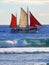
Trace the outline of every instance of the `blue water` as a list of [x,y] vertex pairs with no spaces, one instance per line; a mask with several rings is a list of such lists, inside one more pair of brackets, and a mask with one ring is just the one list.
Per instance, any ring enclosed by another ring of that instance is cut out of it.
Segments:
[[[34,65],[34,64],[36,65],[38,63],[39,65],[45,65],[44,63],[46,63],[46,65],[47,65],[47,63],[49,63],[49,53],[32,53],[32,54],[0,54],[0,65]],[[39,63],[42,63],[42,64],[39,64]],[[37,63],[35,64],[35,63]]]
[[35,32],[29,33],[16,33],[18,32],[14,33],[11,33],[11,28],[7,25],[0,25],[0,47],[49,47],[49,25],[43,25],[42,27],[38,27],[38,32],[34,33]]
[[[38,27],[39,31],[35,33],[22,33],[24,34],[20,33],[11,33],[11,30],[9,26],[5,25],[0,25],[0,48],[1,48],[5,47],[3,48],[7,47],[9,48],[10,47],[49,47],[49,25],[43,25],[42,27]],[[43,63],[39,65],[41,65],[45,65],[43,64],[46,63],[46,65],[49,65],[48,62],[49,64],[49,53],[30,53],[26,54],[28,53],[24,54],[26,53],[22,54],[24,53],[18,54],[19,53],[15,54],[8,54],[2,53],[4,54],[0,54],[0,65],[32,65],[36,65],[37,64],[37,65],[38,65],[37,62],[38,63]],[[2,31],[2,32],[1,33],[1,31]],[[34,38],[35,38],[35,39],[34,40]],[[33,63],[36,63],[35,64]]]

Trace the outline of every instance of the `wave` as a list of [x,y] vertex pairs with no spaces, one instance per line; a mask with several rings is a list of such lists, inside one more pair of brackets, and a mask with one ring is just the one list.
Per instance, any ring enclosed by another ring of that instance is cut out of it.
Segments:
[[4,40],[0,40],[0,48],[5,48],[8,47],[6,48],[11,47],[49,47],[49,39],[12,39],[14,40],[8,39],[2,39]]
[[9,44],[13,44],[11,45],[16,44],[18,43],[18,40],[6,40],[5,42]]
[[24,48],[21,47],[17,48],[0,48],[0,53],[6,53],[4,54],[13,53],[43,53],[41,52],[46,53],[46,52],[49,53],[49,48],[39,48],[41,47],[37,48],[35,48],[27,47],[29,48],[25,47],[26,48],[22,47]]

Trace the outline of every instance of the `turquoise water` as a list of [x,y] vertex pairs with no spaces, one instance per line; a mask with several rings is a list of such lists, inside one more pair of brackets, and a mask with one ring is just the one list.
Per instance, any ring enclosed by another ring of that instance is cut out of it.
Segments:
[[5,47],[49,47],[49,39],[20,39],[16,40],[18,39],[14,40],[8,40],[10,39],[4,40],[5,39],[1,40],[0,41],[0,48]]

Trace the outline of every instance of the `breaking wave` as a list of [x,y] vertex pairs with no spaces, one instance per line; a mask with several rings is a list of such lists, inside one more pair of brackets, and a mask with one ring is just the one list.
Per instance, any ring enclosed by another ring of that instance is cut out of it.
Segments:
[[12,45],[19,43],[18,42],[17,40],[6,40],[5,42],[9,44],[13,44]]
[[12,40],[6,39],[8,40],[4,39],[2,40],[0,40],[0,48],[4,47],[2,48],[7,47],[48,47],[49,45],[49,39],[16,39]]
[[0,54],[3,53],[8,54],[15,53],[19,54],[20,53],[26,53],[24,54],[28,53],[26,54],[30,53],[28,54],[35,53],[47,53],[45,52],[49,53],[49,48],[43,48],[39,47],[41,48],[35,48],[37,47],[33,48],[29,47],[30,48],[24,47],[26,48],[23,47],[19,47],[21,48],[0,48]]

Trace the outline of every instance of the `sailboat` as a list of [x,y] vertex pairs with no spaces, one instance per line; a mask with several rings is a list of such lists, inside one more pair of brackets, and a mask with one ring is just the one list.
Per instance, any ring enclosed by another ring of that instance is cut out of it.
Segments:
[[[20,18],[18,28],[17,25],[17,18],[12,14],[11,22],[10,27],[12,28],[11,31],[13,32],[17,31],[15,32],[25,32],[34,31],[32,30],[36,31],[39,30],[37,28],[37,24],[38,26],[42,26],[32,14],[30,11],[29,12],[27,8],[27,14],[23,8],[21,8]],[[30,21],[30,26],[29,23],[29,19]],[[29,16],[29,14],[30,14],[30,15]]]
[[[43,26],[39,23],[39,21],[34,17],[30,11],[28,11],[28,9],[27,9],[27,13],[26,13],[23,8],[21,8],[21,13],[20,13],[20,20],[19,20],[19,25],[17,25],[17,17],[12,14],[11,23],[10,23],[11,30],[12,32],[25,32],[25,31],[29,32],[29,31],[34,30],[37,31],[39,29],[37,28],[37,24],[38,26]],[[21,46],[20,47],[13,47],[13,48],[4,48],[2,49],[2,48],[0,48],[0,53],[2,51],[2,54],[3,52],[7,52],[8,53],[9,52],[9,53],[12,53],[12,52],[14,53],[15,51],[16,53],[21,53],[21,52],[36,52],[37,51],[37,52],[49,52],[49,48],[44,48],[42,47],[42,48],[40,47],[40,48],[38,47],[37,48],[35,47],[33,48],[33,47],[21,47]],[[30,36],[30,34],[24,37],[23,37],[25,34],[21,35],[21,34],[19,34],[15,36],[16,40],[18,40],[21,39],[20,43],[22,41],[22,39],[25,39],[26,38],[27,39],[27,38],[30,38],[31,39],[32,38],[32,39],[41,39],[41,37],[39,37],[38,38],[36,37],[36,38],[34,38],[34,36],[31,34],[31,36]],[[12,43],[13,44],[12,40],[13,41],[13,39],[10,41],[10,43]],[[25,44],[28,44],[25,42],[25,40],[24,40]],[[29,22],[30,22],[30,25],[29,25]],[[11,35],[13,37],[13,35]],[[45,39],[47,39],[47,37]],[[14,42],[15,42],[15,39]],[[5,36],[5,37],[7,37]],[[19,38],[17,39],[17,38]],[[39,43],[40,44],[40,42]],[[30,14],[30,15],[29,14]],[[29,19],[30,19],[30,20]],[[17,28],[18,27],[18,28]],[[32,37],[31,36],[32,36]],[[48,39],[49,39],[49,38]],[[9,41],[8,42],[9,42]],[[17,43],[17,42],[16,42]]]

